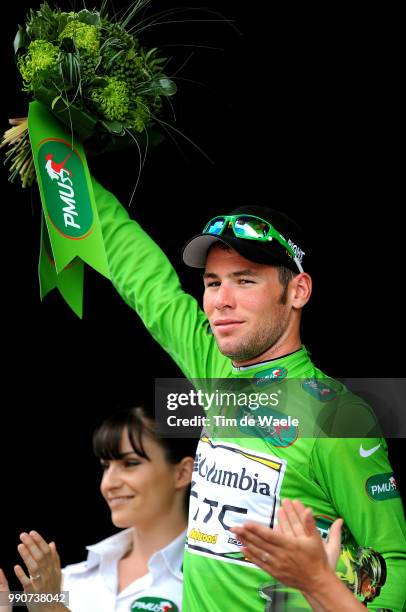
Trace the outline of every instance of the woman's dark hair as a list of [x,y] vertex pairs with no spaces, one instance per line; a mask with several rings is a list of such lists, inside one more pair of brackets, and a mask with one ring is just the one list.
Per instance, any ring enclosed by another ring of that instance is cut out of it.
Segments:
[[[131,446],[136,454],[150,461],[143,445],[143,435],[149,435],[163,448],[167,462],[173,464],[180,462],[184,457],[195,456],[197,440],[190,438],[166,438],[158,436],[153,416],[145,406],[138,406],[133,408],[119,411],[106,418],[96,429],[93,435],[93,451],[97,458],[104,460],[114,460],[121,459],[120,445],[123,432],[127,430]],[[186,512],[188,507],[188,493],[185,498]]]

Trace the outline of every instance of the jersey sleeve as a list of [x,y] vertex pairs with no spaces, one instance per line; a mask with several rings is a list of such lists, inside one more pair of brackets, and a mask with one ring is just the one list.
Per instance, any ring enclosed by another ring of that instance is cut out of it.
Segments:
[[204,313],[194,297],[184,292],[174,268],[160,248],[136,222],[130,218],[127,212],[114,195],[102,187],[94,178],[93,188],[101,225],[112,282],[118,292],[127,304],[138,313],[144,324],[153,337],[169,354],[188,379],[216,376],[225,368],[227,360],[218,350]]
[[399,612],[404,610],[406,599],[406,534],[404,512],[396,481],[388,458],[386,442],[383,438],[344,438],[328,439],[318,439],[313,447],[310,464],[313,478],[317,481],[336,510],[337,516],[342,517],[358,546],[371,548],[381,554],[385,560],[387,569],[386,581],[379,596],[372,602],[368,604],[368,609],[387,609]]

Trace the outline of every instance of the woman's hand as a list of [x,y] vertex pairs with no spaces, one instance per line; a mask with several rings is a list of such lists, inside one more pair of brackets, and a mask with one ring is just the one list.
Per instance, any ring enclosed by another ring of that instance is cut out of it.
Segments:
[[[2,569],[0,567],[0,596],[1,596],[6,598],[9,593],[10,593],[9,588],[8,582],[4,573]],[[5,605],[1,605],[5,602],[1,602],[0,605],[0,612],[12,612],[12,605],[7,604]]]
[[[26,593],[50,594],[57,595],[61,592],[62,576],[59,556],[54,542],[48,544],[35,530],[28,533],[21,533],[20,538],[21,542],[18,546],[18,551],[26,566],[26,572],[19,564],[14,567],[15,573]],[[38,612],[60,609],[67,609],[62,605],[52,602],[48,603],[41,603],[27,604],[28,609]]]

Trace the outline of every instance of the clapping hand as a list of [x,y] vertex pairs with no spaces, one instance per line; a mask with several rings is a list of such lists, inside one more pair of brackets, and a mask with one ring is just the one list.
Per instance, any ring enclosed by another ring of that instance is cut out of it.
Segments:
[[[8,582],[4,573],[2,569],[0,567],[0,594],[2,597],[6,597],[10,593],[9,588]],[[7,604],[3,606],[0,602],[0,612],[12,612],[12,605]]]
[[304,592],[318,588],[316,582],[322,581],[324,576],[334,570],[340,553],[342,519],[337,519],[331,527],[328,542],[323,542],[317,528],[310,508],[305,508],[300,501],[284,500],[278,514],[278,524],[274,529],[252,522],[248,522],[240,527],[235,527],[230,530],[236,534],[244,545],[243,550],[248,558],[285,585],[299,589]]
[[[49,594],[57,596],[61,592],[62,576],[59,556],[54,542],[48,543],[43,539],[39,533],[32,531],[29,533],[21,533],[20,538],[21,542],[18,546],[18,551],[26,567],[26,571],[19,564],[14,567],[15,573],[23,588],[25,593],[44,594]],[[53,601],[48,603],[46,602],[27,604],[29,610],[41,611],[65,608]]]

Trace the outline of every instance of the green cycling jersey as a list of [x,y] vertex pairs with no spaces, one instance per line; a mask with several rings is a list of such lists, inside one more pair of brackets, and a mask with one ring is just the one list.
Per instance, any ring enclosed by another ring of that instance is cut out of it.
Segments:
[[[196,455],[191,494],[187,547],[185,551],[183,609],[187,612],[209,612],[228,609],[247,612],[288,609],[309,609],[301,594],[280,586],[267,574],[252,564],[240,553],[240,544],[229,530],[230,526],[249,520],[255,520],[272,526],[281,498],[299,499],[312,509],[321,532],[327,535],[330,523],[340,516],[345,520],[347,541],[337,572],[360,593],[364,587],[363,578],[368,572],[356,571],[356,567],[367,568],[379,564],[369,553],[370,549],[378,551],[386,561],[387,577],[380,595],[368,607],[403,611],[406,598],[406,532],[402,505],[388,458],[386,444],[382,438],[360,437],[342,438],[319,435],[302,437],[300,427],[291,424],[268,428],[253,435],[239,420],[235,431],[212,430],[200,440]],[[251,388],[270,391],[289,381],[287,399],[282,412],[299,418],[303,412],[313,413],[321,431],[320,419],[330,408],[332,400],[347,393],[341,384],[329,378],[314,366],[305,347],[287,356],[252,366],[237,368],[218,349],[204,313],[195,299],[183,291],[176,272],[160,248],[127,213],[114,196],[94,180],[94,188],[113,284],[128,305],[136,311],[153,337],[170,355],[188,379],[246,379]],[[365,408],[360,401],[359,408],[366,415]]]

